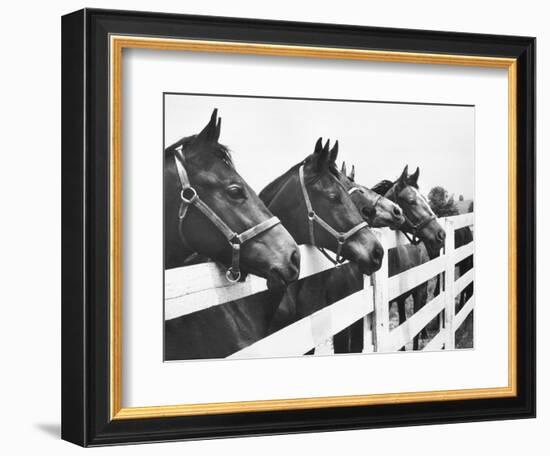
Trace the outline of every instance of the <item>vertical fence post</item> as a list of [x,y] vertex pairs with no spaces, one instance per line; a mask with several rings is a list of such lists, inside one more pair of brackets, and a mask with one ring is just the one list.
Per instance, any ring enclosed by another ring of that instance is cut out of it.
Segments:
[[372,276],[374,289],[374,328],[375,338],[374,336],[375,345],[374,350],[378,352],[385,352],[389,334],[389,314],[388,291],[388,261],[387,236],[395,235],[395,233],[385,229],[380,230],[376,233],[378,238],[381,243],[384,250],[384,255],[380,269]]
[[334,352],[333,337],[326,339],[318,344],[314,349],[314,355],[329,355],[334,354]]
[[[363,353],[370,353],[375,351],[375,345],[374,318],[375,311],[374,310],[363,318]],[[364,284],[363,288],[365,296],[365,300],[369,298],[368,294],[373,294],[373,288],[371,288],[371,277],[364,275]]]
[[327,334],[333,334],[332,329],[332,322],[330,314],[326,315],[320,314],[313,314],[311,318],[312,335],[315,343],[314,352],[315,355],[325,355],[334,354],[334,349],[333,336],[324,336]]
[[445,350],[454,350],[455,346],[455,335],[453,322],[455,314],[455,294],[454,290],[455,278],[455,262],[454,257],[455,241],[454,222],[452,218],[445,218],[445,230],[446,234],[445,245],[445,290],[444,294],[445,306]]

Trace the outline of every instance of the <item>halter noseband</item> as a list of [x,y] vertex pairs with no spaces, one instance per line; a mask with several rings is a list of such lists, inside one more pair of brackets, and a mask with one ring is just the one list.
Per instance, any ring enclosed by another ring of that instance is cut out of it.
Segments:
[[[375,211],[376,207],[382,196],[383,195],[377,194],[373,202],[372,201],[372,205],[369,209],[369,211]],[[354,185],[355,186],[351,187],[347,194],[351,195],[356,192],[360,192],[362,194],[364,193],[362,188],[360,186]]]
[[407,216],[403,214],[404,219],[408,229],[409,229],[410,233],[402,229],[401,231],[411,244],[416,246],[422,242],[422,241],[418,235],[418,232],[424,228],[427,224],[436,219],[436,215],[432,215],[418,224],[413,224]]
[[[307,214],[310,242],[310,244],[318,248],[324,256],[337,266],[343,263],[344,259],[341,255],[342,247],[349,238],[362,229],[369,225],[364,221],[360,223],[344,233],[338,231],[333,228],[314,211],[305,185],[304,172],[304,165],[302,164],[299,169],[299,178],[301,187],[307,210]],[[335,238],[337,245],[336,258],[332,259],[325,250],[317,246],[315,241],[314,228],[315,222],[319,225],[333,237]]]
[[240,249],[242,244],[267,231],[280,223],[280,220],[276,217],[272,217],[250,228],[239,234],[235,232],[205,203],[201,200],[196,191],[191,185],[186,171],[183,165],[183,155],[181,151],[176,150],[174,156],[177,170],[182,188],[180,194],[181,202],[179,212],[179,222],[178,229],[182,242],[188,247],[190,246],[186,241],[182,229],[182,225],[189,206],[192,205],[202,213],[205,217],[211,221],[227,240],[232,249],[232,260],[231,265],[226,272],[226,277],[229,282],[234,283],[239,281],[241,277],[240,264]]
[[[412,245],[417,245],[422,242],[418,234],[422,229],[426,227],[429,223],[437,218],[435,214],[431,210],[431,215],[425,219],[416,224],[413,223],[403,210],[403,216],[405,220],[405,224],[401,227],[403,228],[406,223],[406,227],[410,233],[401,228],[402,232]],[[397,204],[397,199],[394,188],[392,186],[392,196],[387,196],[391,193],[389,191],[385,196],[396,204]]]

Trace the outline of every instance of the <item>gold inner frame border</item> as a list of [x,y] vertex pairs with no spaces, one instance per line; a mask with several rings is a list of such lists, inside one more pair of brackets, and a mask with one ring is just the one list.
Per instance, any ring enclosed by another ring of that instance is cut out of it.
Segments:
[[[265,44],[237,42],[197,40],[111,35],[109,44],[110,58],[110,229],[110,292],[109,303],[110,325],[110,419],[131,419],[274,411],[405,403],[514,397],[517,393],[517,199],[516,191],[517,167],[517,59],[477,56],[399,52],[341,48]],[[506,387],[343,396],[336,396],[249,401],[138,407],[122,407],[121,401],[122,391],[121,333],[122,323],[122,258],[121,254],[122,236],[121,180],[122,174],[121,154],[122,150],[121,139],[122,114],[121,107],[122,79],[121,75],[122,51],[129,48],[168,51],[185,51],[326,59],[350,60],[478,67],[508,69],[508,214],[508,383]]]

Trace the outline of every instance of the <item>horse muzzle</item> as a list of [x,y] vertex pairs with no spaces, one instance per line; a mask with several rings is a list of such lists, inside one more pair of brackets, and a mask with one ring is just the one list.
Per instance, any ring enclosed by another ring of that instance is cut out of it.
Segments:
[[277,290],[285,288],[290,284],[298,280],[300,271],[300,253],[297,247],[290,253],[288,260],[280,264],[274,264],[269,270],[267,274],[267,286],[269,290]]
[[372,243],[369,244],[369,248],[365,249],[364,244],[360,243],[351,242],[344,247],[344,257],[353,262],[356,263],[361,273],[365,275],[369,275],[380,269],[384,255],[384,250],[382,246],[375,238]]

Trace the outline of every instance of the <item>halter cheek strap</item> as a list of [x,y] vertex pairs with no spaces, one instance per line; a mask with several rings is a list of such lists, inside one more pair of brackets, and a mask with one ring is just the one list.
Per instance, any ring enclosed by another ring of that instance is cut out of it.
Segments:
[[307,213],[309,236],[311,245],[316,246],[314,228],[315,222],[326,231],[337,241],[336,259],[331,259],[325,251],[318,247],[319,250],[332,262],[336,265],[343,264],[344,260],[341,254],[343,245],[349,238],[362,229],[368,226],[366,222],[364,221],[355,226],[346,232],[343,233],[336,230],[314,212],[305,184],[304,173],[304,165],[302,164],[299,169],[299,176],[301,188],[307,209]]
[[382,195],[377,194],[377,195],[374,200],[372,207],[373,211],[375,209],[378,203],[382,197]]
[[227,240],[232,249],[232,259],[231,264],[226,273],[227,280],[233,283],[239,281],[241,277],[240,266],[240,250],[242,244],[265,232],[281,222],[277,217],[272,217],[250,228],[239,234],[233,231],[205,202],[201,200],[196,191],[191,185],[186,171],[183,165],[183,157],[180,151],[176,151],[174,157],[177,170],[182,188],[180,194],[181,202],[179,212],[179,232],[183,243],[189,247],[183,234],[182,225],[188,209],[192,205],[202,213],[205,217],[211,221]]

